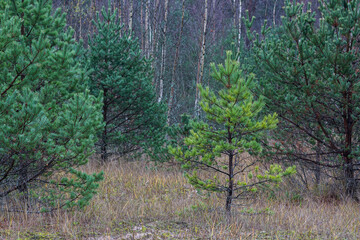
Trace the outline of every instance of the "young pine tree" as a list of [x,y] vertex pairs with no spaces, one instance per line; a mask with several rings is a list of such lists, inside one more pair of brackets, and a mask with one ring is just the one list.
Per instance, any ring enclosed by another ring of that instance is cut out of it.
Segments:
[[[295,161],[314,170],[316,179],[320,182],[320,170],[338,180],[342,180],[345,194],[356,199],[360,174],[359,170],[360,160],[360,80],[359,76],[360,62],[359,50],[360,44],[360,13],[359,9],[360,1],[327,0],[321,2],[319,19],[309,5],[287,1],[281,25],[273,30],[264,27],[262,40],[255,35],[249,34],[254,40],[253,52],[254,52],[257,74],[260,78],[259,92],[266,97],[269,112],[277,111],[281,120],[280,125],[273,137],[277,141],[276,145],[268,145],[268,152],[272,160],[276,158],[280,161]],[[251,28],[251,22],[247,20],[247,26]]]
[[291,167],[284,171],[278,166],[271,166],[270,170],[263,175],[259,174],[253,178],[252,172],[247,176],[243,176],[255,164],[250,160],[243,157],[248,153],[252,155],[261,152],[261,147],[258,140],[262,133],[267,130],[274,129],[278,123],[277,114],[267,115],[263,119],[259,119],[258,115],[264,106],[264,101],[262,97],[255,100],[251,91],[253,87],[253,82],[254,76],[252,75],[244,79],[239,68],[239,63],[231,58],[230,50],[225,61],[225,66],[219,64],[218,69],[212,63],[212,76],[223,88],[216,93],[208,88],[204,89],[200,84],[199,88],[201,93],[201,108],[205,112],[207,120],[212,124],[201,122],[193,122],[191,133],[184,141],[188,148],[186,149],[180,147],[174,148],[170,147],[170,152],[174,155],[176,159],[182,162],[185,169],[197,169],[199,168],[214,172],[214,176],[207,178],[199,176],[196,171],[186,174],[189,182],[197,188],[217,192],[224,192],[226,195],[226,210],[230,214],[232,202],[250,191],[256,191],[256,185],[271,181],[280,182],[282,176],[293,173],[295,170]]
[[103,91],[103,119],[105,126],[101,135],[101,156],[104,162],[111,153],[117,152],[123,154],[140,150],[153,150],[157,147],[162,146],[164,139],[164,129],[166,122],[166,116],[164,106],[156,101],[156,97],[155,92],[151,83],[153,76],[150,61],[142,57],[140,49],[136,40],[132,39],[132,36],[123,31],[116,11],[109,10],[107,11],[103,8],[101,12],[102,19],[98,14],[97,19],[94,23],[97,31],[89,40],[90,51],[87,57],[89,69],[93,69],[90,78],[90,83],[91,91],[96,95]]
[[[73,31],[65,29],[65,16],[58,10],[52,14],[51,1],[39,0],[14,0],[10,1],[0,1],[0,143],[0,198],[20,196],[26,201],[29,207],[36,207],[31,203],[41,203],[46,209],[63,206],[70,207],[75,205],[82,207],[90,200],[102,178],[102,174],[89,175],[74,169],[86,163],[96,140],[95,135],[102,125],[101,110],[101,100],[91,96],[85,87],[86,76],[77,59],[80,49],[73,39]],[[12,194],[17,191],[21,194]]]

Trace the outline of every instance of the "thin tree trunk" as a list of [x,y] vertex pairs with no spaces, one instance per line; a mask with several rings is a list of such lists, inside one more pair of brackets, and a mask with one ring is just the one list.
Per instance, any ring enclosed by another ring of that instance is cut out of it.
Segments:
[[77,3],[77,7],[79,11],[79,36],[78,40],[80,40],[82,37],[82,13],[81,4],[79,0]]
[[352,138],[354,133],[353,130],[354,122],[353,118],[352,97],[352,91],[353,87],[351,83],[350,87],[351,91],[344,94],[344,102],[346,102],[343,112],[344,127],[345,133],[345,150],[343,154],[344,164],[345,186],[346,195],[358,201],[357,192],[357,184],[354,172],[355,172],[354,167],[353,161],[354,161],[353,156],[351,156],[352,152]]
[[[153,30],[152,39],[152,45],[151,47],[152,57],[155,58],[156,46],[157,38],[156,40],[157,34],[157,29],[158,31],[157,24],[158,26],[157,12],[159,8],[159,0],[156,0],[154,5],[153,6],[153,15],[152,26]],[[155,62],[154,60],[153,62]]]
[[236,15],[237,11],[236,4],[236,0],[233,0],[232,5],[233,15],[234,13],[233,21],[233,25],[235,29],[236,27],[236,18],[237,20]]
[[241,41],[242,33],[242,20],[241,22],[242,14],[242,0],[239,0],[238,11],[239,11],[238,20],[238,52],[240,52]]
[[228,164],[229,172],[229,176],[228,181],[229,179],[228,186],[228,192],[226,200],[226,206],[225,206],[228,216],[231,216],[231,207],[233,196],[234,183],[233,174],[233,158],[234,158],[233,154],[230,154],[228,158],[229,162]]
[[276,23],[276,10],[277,0],[275,0],[273,10],[273,24],[275,27]]
[[345,164],[344,168],[345,182],[345,191],[346,195],[356,200],[356,201],[360,201],[359,200],[357,196],[357,185],[354,173],[353,159],[352,158],[348,156],[344,156],[344,160]]
[[144,20],[143,15],[143,3],[141,0],[140,6],[141,4],[140,15],[140,24],[141,40],[141,48],[144,54],[145,51],[144,50],[144,34],[143,32],[144,28],[143,24]]
[[195,110],[194,115],[197,119],[200,115],[200,94],[199,90],[198,85],[202,83],[203,74],[204,68],[204,62],[206,50],[206,32],[207,28],[208,8],[208,0],[204,0],[204,4],[205,8],[203,22],[203,29],[201,39],[201,50],[199,60],[198,71],[196,85],[195,105],[194,110]]
[[130,0],[129,12],[128,27],[130,35],[132,33],[133,25],[133,0]]
[[[122,17],[122,3],[121,5],[122,1],[123,0],[118,0],[118,15],[120,24],[121,24],[123,20]],[[115,10],[115,6],[116,6],[114,3],[114,12]]]
[[216,9],[215,10],[216,4],[216,0],[213,0],[212,3],[212,9],[213,13],[212,11],[213,16],[212,19],[213,19],[212,23],[213,21],[212,34],[212,40],[215,44],[216,36],[216,27],[215,23],[216,23],[215,15]]
[[180,46],[181,45],[181,41],[183,30],[184,23],[185,7],[185,0],[182,0],[182,15],[181,19],[180,32],[178,38],[178,40],[176,46],[176,51],[174,59],[173,67],[172,72],[172,76],[170,90],[170,94],[169,98],[168,109],[167,124],[170,125],[170,119],[171,111],[173,106],[174,98],[174,91],[176,75],[177,62],[178,62]]
[[[25,160],[21,161],[19,175],[18,180],[19,192],[23,194],[22,198],[23,198],[26,207],[29,207],[28,202],[29,204],[28,197],[28,184],[27,186],[28,180],[28,166]],[[21,30],[21,35],[24,36],[26,35],[24,21],[23,21],[22,20]],[[21,81],[23,82],[26,76],[25,74],[21,74]],[[24,13],[21,13],[21,18],[24,20]],[[22,3],[24,3],[24,0],[22,0]]]
[[167,33],[167,26],[168,8],[168,0],[165,0],[165,6],[164,25],[163,36],[162,48],[162,52],[161,65],[160,74],[159,91],[159,95],[158,102],[161,102],[163,97],[164,87],[164,78],[166,66],[166,51]]
[[[227,214],[229,218],[229,222],[231,219],[231,206],[233,197],[234,185],[234,151],[230,151],[228,157],[228,169],[229,173],[228,180],[228,187],[227,191],[228,191],[226,202],[226,208]],[[227,128],[228,135],[227,139],[229,144],[232,144],[232,140],[233,138],[230,127]],[[230,86],[230,81],[229,84]]]
[[155,85],[157,76],[157,72],[155,71],[156,67],[157,60],[157,56],[156,51],[157,53],[158,40],[157,42],[158,24],[157,14],[159,7],[159,0],[156,0],[155,5],[154,3],[153,16],[152,24],[153,26],[152,45],[152,51],[151,49],[153,61],[152,62],[152,69],[154,69],[154,77],[152,83],[153,87]]
[[105,124],[104,131],[103,129],[102,137],[101,142],[102,140],[101,147],[101,158],[103,162],[106,162],[107,160],[108,155],[107,150],[107,129],[107,114],[108,110],[106,100],[107,93],[107,89],[104,89],[103,98],[103,120]]
[[145,43],[145,54],[146,58],[149,58],[149,43],[150,39],[149,32],[149,8],[150,0],[146,0],[145,5],[145,37],[144,39]]
[[[90,19],[95,19],[96,17],[96,4],[95,0],[92,0],[91,2],[90,9],[91,7],[90,15]],[[93,26],[92,21],[87,21],[89,22],[89,26],[90,34],[93,34],[94,32],[95,27]]]

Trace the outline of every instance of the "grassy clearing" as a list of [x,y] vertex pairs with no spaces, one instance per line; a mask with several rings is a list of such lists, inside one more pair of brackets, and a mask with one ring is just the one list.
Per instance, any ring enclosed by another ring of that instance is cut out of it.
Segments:
[[360,205],[350,201],[317,201],[313,198],[295,199],[271,200],[265,196],[260,196],[254,201],[243,202],[243,205],[234,207],[233,219],[229,222],[223,211],[225,202],[221,195],[199,194],[192,186],[187,183],[180,170],[175,167],[159,167],[143,162],[129,162],[121,161],[109,163],[103,166],[94,163],[86,165],[85,170],[91,172],[105,170],[105,178],[99,190],[99,194],[95,196],[91,204],[81,211],[67,212],[62,210],[51,214],[31,214],[2,212],[0,216],[0,239],[130,239],[360,239]]

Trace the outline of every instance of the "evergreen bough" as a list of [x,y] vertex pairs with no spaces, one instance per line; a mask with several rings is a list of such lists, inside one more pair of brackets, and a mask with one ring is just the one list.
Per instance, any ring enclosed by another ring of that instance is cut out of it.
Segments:
[[[184,142],[188,147],[170,147],[169,151],[182,163],[183,168],[195,171],[186,173],[189,182],[199,189],[216,192],[222,192],[226,194],[226,210],[230,215],[232,200],[242,197],[246,194],[257,190],[256,186],[268,182],[280,182],[283,176],[292,174],[295,170],[292,166],[284,171],[279,165],[273,165],[264,174],[260,174],[258,168],[250,169],[255,163],[245,155],[248,154],[255,155],[262,151],[259,140],[264,132],[275,128],[278,122],[276,114],[268,115],[259,120],[258,115],[264,107],[264,97],[255,100],[251,91],[254,86],[254,75],[250,74],[247,78],[243,78],[238,62],[232,59],[230,50],[228,51],[224,67],[221,63],[216,69],[215,63],[211,65],[212,71],[212,76],[223,88],[217,92],[199,86],[201,97],[201,107],[204,112],[209,123],[201,121],[193,121],[189,136],[185,138]],[[196,169],[202,169],[214,173],[214,175],[197,173]]]
[[[344,194],[358,200],[357,191],[359,178],[360,154],[360,80],[359,76],[360,62],[359,54],[360,42],[360,1],[327,0],[320,2],[319,17],[311,8],[311,4],[306,4],[287,1],[284,9],[286,14],[282,17],[282,24],[274,29],[269,28],[264,25],[261,37],[255,33],[249,33],[249,37],[253,40],[253,51],[255,58],[254,68],[260,78],[258,90],[266,97],[269,112],[277,111],[281,120],[279,128],[274,132],[273,139],[277,142],[266,145],[270,158],[282,161],[295,161],[314,170],[317,184],[320,180],[321,172],[344,182]],[[251,27],[252,21],[246,20],[247,28]]]
[[123,28],[117,15],[117,11],[103,8],[101,12],[101,18],[99,12],[94,23],[97,32],[89,38],[89,44],[90,48],[87,57],[88,68],[93,71],[90,75],[90,87],[92,92],[96,95],[103,92],[103,120],[105,123],[105,127],[100,137],[101,158],[104,162],[111,154],[116,153],[125,154],[133,152],[146,152],[152,154],[161,149],[164,142],[166,119],[166,110],[163,104],[157,102],[155,92],[152,85],[153,73],[150,60],[145,59],[142,55],[137,40],[123,30]]
[[[79,64],[78,58],[81,47],[74,42],[72,30],[66,30],[65,15],[61,15],[59,9],[52,14],[52,1],[38,0],[17,0],[5,1],[1,0],[0,5],[0,198],[20,196],[25,201],[27,206],[35,211],[35,206],[41,205],[45,211],[64,206],[69,208],[75,206],[82,207],[87,204],[98,187],[98,183],[102,178],[102,173],[90,175],[75,169],[87,162],[87,158],[91,154],[96,138],[97,131],[102,127],[101,108],[101,99],[93,97],[85,87],[86,77],[85,72]],[[21,194],[14,194],[17,190]]]

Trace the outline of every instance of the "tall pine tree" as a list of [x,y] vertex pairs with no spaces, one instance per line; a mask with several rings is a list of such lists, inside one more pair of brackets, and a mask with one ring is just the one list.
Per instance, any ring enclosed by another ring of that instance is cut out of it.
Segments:
[[102,124],[101,111],[101,99],[91,96],[85,87],[86,76],[84,71],[79,64],[78,58],[80,47],[74,43],[73,31],[65,29],[65,16],[58,10],[52,14],[51,1],[39,0],[13,0],[9,1],[0,1],[0,151],[0,198],[20,195],[11,195],[17,190],[31,208],[35,200],[47,209],[62,206],[71,207],[75,205],[82,207],[90,200],[102,178],[102,174],[88,175],[73,168],[86,163],[96,140],[95,136]]
[[[316,176],[319,180],[320,170],[344,183],[344,193],[356,199],[359,178],[360,154],[360,80],[359,76],[360,18],[360,1],[327,0],[320,3],[320,18],[316,19],[316,14],[311,9],[311,4],[306,6],[302,3],[286,2],[285,15],[282,19],[282,25],[272,30],[264,26],[262,32],[263,38],[249,33],[254,45],[253,49],[258,75],[261,79],[259,91],[267,98],[267,105],[270,112],[275,111],[279,114],[280,125],[274,136],[276,144],[268,144],[268,148],[272,158],[277,158],[282,161],[291,160],[296,161],[315,169]],[[247,27],[251,28],[251,22],[247,20]]]
[[101,18],[99,12],[94,23],[97,33],[89,38],[89,44],[90,48],[87,58],[88,67],[92,70],[90,77],[90,83],[91,91],[96,95],[101,92],[103,93],[103,119],[105,123],[105,127],[100,137],[101,157],[104,162],[111,153],[117,153],[124,154],[140,150],[153,150],[164,143],[164,129],[166,122],[166,117],[164,105],[157,103],[155,92],[151,83],[153,77],[153,73],[151,67],[151,62],[142,56],[137,40],[123,30],[117,15],[117,11],[107,10],[103,8],[101,12]]

